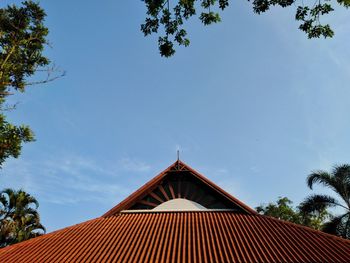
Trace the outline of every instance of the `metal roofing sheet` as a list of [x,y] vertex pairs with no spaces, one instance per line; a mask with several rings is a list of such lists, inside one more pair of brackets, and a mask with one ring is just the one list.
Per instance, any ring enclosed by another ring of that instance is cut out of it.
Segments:
[[234,213],[235,212],[201,211],[199,212],[167,212],[145,213],[123,213],[106,218],[102,217],[47,234],[43,236],[8,247],[0,249],[0,262],[23,262],[27,263],[34,262],[350,262],[350,241],[346,240],[304,227],[265,216]]

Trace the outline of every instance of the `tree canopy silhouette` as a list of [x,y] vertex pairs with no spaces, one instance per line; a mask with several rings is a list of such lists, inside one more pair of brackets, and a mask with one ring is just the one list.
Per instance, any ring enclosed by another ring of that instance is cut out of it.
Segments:
[[[221,20],[219,12],[225,10],[229,5],[230,0],[176,0],[172,1],[168,0],[143,0],[147,9],[145,21],[141,26],[141,30],[145,36],[161,32],[158,41],[159,49],[161,56],[169,57],[175,54],[174,43],[179,45],[188,46],[190,43],[185,26],[185,21],[198,14],[199,19],[204,25],[208,25],[220,22]],[[328,0],[305,1],[299,0],[251,0],[253,11],[257,14],[265,13],[272,7],[278,6],[284,8],[291,7],[295,7],[295,19],[300,23],[299,29],[306,33],[308,38],[333,37],[334,32],[329,24],[322,24],[321,17],[334,11],[333,4]],[[337,0],[338,4],[346,8],[350,7],[350,0]]]

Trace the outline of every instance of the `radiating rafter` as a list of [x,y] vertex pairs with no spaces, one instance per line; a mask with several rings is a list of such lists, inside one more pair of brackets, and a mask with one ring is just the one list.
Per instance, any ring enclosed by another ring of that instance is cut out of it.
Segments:
[[149,196],[151,196],[155,199],[159,201],[161,203],[166,202],[156,194],[153,192],[148,193],[151,195]]
[[[165,202],[178,198],[190,200],[199,204],[208,209],[235,209],[249,213],[256,213],[233,197],[224,192],[218,187],[189,167],[180,161],[176,161],[173,165],[153,179],[150,183],[141,188],[134,194],[105,214],[106,216],[125,210],[149,210]],[[146,201],[141,203],[140,200]]]
[[161,185],[158,187],[159,189],[167,200],[171,200],[170,199],[165,190],[163,186]]
[[173,187],[171,183],[169,181],[168,186],[173,200],[174,199],[176,198],[175,195]]

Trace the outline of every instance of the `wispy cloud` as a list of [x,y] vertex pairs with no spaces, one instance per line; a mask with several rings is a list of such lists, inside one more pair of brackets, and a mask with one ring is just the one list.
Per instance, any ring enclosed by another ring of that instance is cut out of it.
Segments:
[[140,172],[145,172],[150,170],[151,166],[142,161],[137,160],[129,158],[122,158],[119,162],[119,163],[123,169],[127,171]]
[[119,198],[130,193],[130,189],[122,176],[126,174],[122,170],[141,172],[149,170],[151,167],[144,162],[125,158],[116,162],[123,165],[120,169],[114,165],[102,164],[88,158],[76,155],[69,154],[69,155],[50,157],[44,162],[35,161],[9,160],[3,170],[0,179],[0,184],[4,187],[21,188],[38,197],[45,202],[54,203],[74,203],[87,201],[91,201],[101,203],[107,203],[112,199]]

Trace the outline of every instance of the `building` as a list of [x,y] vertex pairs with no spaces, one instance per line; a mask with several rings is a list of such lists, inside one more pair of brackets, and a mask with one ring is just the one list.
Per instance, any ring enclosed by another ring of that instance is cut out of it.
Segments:
[[252,209],[216,185],[181,161],[176,162],[117,205],[100,217],[35,238],[0,250],[0,262],[146,262],[350,262],[350,241],[301,226],[258,214]]

